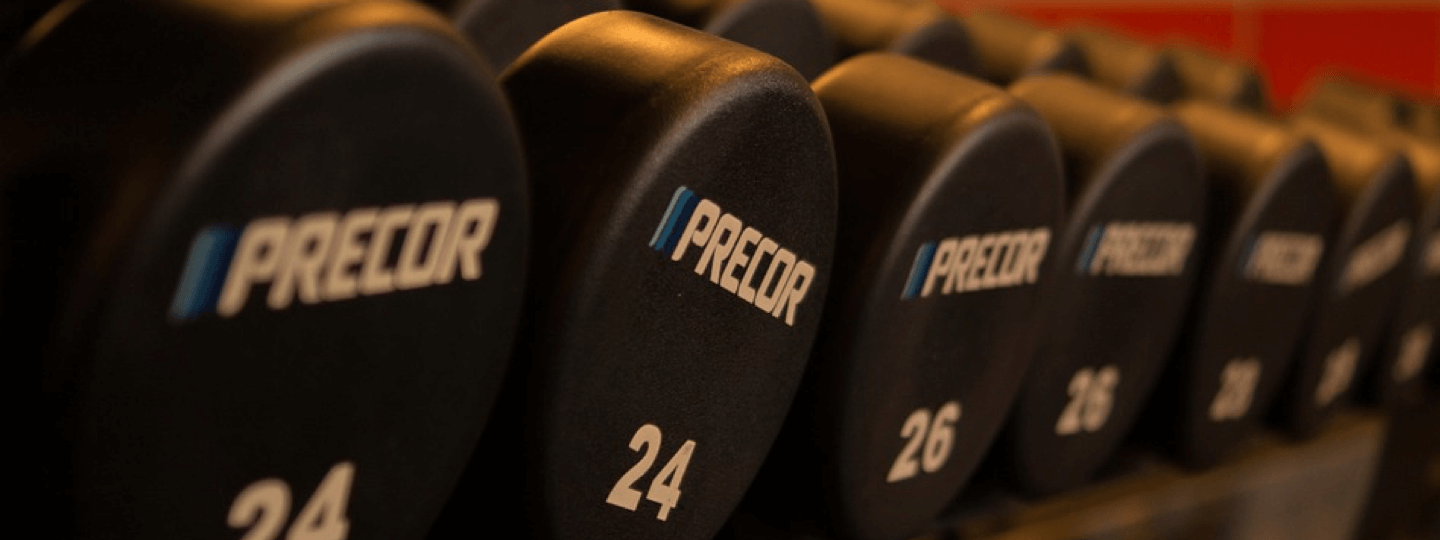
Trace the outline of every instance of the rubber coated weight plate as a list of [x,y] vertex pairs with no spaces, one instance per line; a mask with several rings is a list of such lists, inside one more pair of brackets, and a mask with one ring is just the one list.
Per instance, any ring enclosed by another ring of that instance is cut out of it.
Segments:
[[1170,57],[1144,44],[1110,31],[1096,28],[1078,27],[1066,31],[1065,35],[1081,48],[1091,69],[1091,78],[1104,86],[1160,103],[1167,103],[1181,97],[1184,90],[1175,66]]
[[1160,413],[1153,426],[1190,464],[1205,466],[1217,463],[1235,444],[1254,431],[1284,379],[1314,301],[1319,268],[1339,217],[1339,203],[1325,160],[1313,143],[1266,119],[1209,102],[1186,101],[1171,110],[1193,136],[1201,150],[1208,177],[1210,240],[1205,245],[1204,275],[1181,344],[1151,409]]
[[960,19],[972,41],[978,63],[977,75],[997,84],[1009,84],[1025,76],[1046,72],[1061,71],[1087,77],[1091,71],[1080,48],[1060,33],[1038,26],[1031,22],[998,12],[984,11],[966,15]]
[[626,0],[627,7],[665,18],[748,46],[774,56],[788,63],[808,79],[814,79],[834,63],[833,39],[809,0]]
[[1297,435],[1314,434],[1330,416],[1347,402],[1358,375],[1367,371],[1379,353],[1383,331],[1397,304],[1405,274],[1404,263],[1416,226],[1416,197],[1412,170],[1401,154],[1333,125],[1312,118],[1295,117],[1290,125],[1319,143],[1333,174],[1344,210],[1342,222],[1323,266],[1320,290],[1307,338],[1275,412],[1278,419]]
[[838,58],[845,58],[863,52],[892,52],[924,60],[964,73],[975,73],[978,65],[972,45],[965,29],[952,15],[930,2],[898,2],[891,0],[811,0],[837,41]]
[[1398,309],[1392,322],[1388,340],[1376,368],[1372,371],[1367,391],[1380,403],[1393,405],[1416,400],[1420,394],[1423,373],[1428,369],[1433,371],[1440,348],[1437,339],[1440,328],[1440,141],[1434,141],[1395,131],[1376,133],[1374,137],[1405,154],[1415,174],[1421,207],[1410,258],[1406,263],[1408,274]]
[[484,65],[443,21],[424,9],[390,2],[292,2],[257,4],[157,1],[144,3],[92,2],[80,6],[0,76],[0,139],[18,142],[4,149],[0,209],[5,231],[0,249],[7,328],[20,329],[18,348],[43,350],[46,480],[60,538],[328,537],[402,539],[422,535],[454,484],[483,424],[503,371],[520,309],[528,226],[521,156],[508,110]]
[[[820,319],[831,268],[836,214],[834,154],[822,110],[802,76],[770,55],[651,16],[630,12],[608,12],[584,17],[553,32],[520,58],[503,77],[526,143],[534,183],[536,254],[513,401],[502,401],[515,418],[484,436],[474,467],[474,497],[450,506],[489,527],[497,521],[486,516],[527,516],[530,537],[549,539],[704,539],[712,537],[742,497],[777,434],[800,381]],[[498,485],[514,496],[494,497]]]
[[550,32],[569,22],[592,13],[620,9],[620,0],[424,0],[449,14],[454,24],[485,57],[498,75],[526,50]]
[[1028,77],[1011,86],[1009,91],[1038,110],[1058,137],[1066,163],[1070,214],[1055,247],[1053,273],[1042,300],[1046,308],[1029,375],[1016,402],[1001,459],[1008,460],[1014,480],[1027,491],[1046,494],[1082,484],[1109,457],[1136,418],[1164,366],[1191,295],[1200,257],[1191,255],[1201,235],[1205,208],[1205,191],[1197,148],[1179,124],[1150,104],[1099,87],[1071,76],[1057,74]]
[[1174,43],[1166,47],[1163,52],[1173,63],[1182,88],[1182,95],[1187,98],[1209,101],[1238,109],[1262,112],[1269,110],[1266,86],[1263,78],[1254,66],[1240,61],[1220,57],[1209,51],[1188,44]]
[[[833,291],[805,388],[775,452],[752,493],[759,507],[785,523],[806,511],[834,534],[846,538],[881,540],[908,537],[930,524],[967,480],[996,435],[1029,365],[1022,346],[1031,339],[1050,242],[1060,225],[1064,199],[1059,149],[1039,115],[997,87],[918,61],[891,54],[865,54],[838,65],[814,83],[835,137],[840,181],[840,225]],[[823,502],[823,508],[804,508],[810,500]]]

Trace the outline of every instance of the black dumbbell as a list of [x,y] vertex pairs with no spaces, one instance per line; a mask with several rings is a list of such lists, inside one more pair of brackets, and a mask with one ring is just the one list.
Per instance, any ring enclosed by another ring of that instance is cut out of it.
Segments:
[[788,65],[753,49],[645,14],[607,11],[561,26],[520,57],[502,78],[524,140],[533,182],[535,256],[513,375],[467,474],[432,538],[468,537],[476,531],[492,531],[497,520],[525,518],[526,536],[547,539],[644,538],[703,539],[712,537],[737,505],[776,437],[799,384],[819,324],[831,272],[836,214],[834,154],[824,115],[806,80]]
[[68,3],[0,73],[0,290],[4,323],[18,357],[41,364],[44,502],[54,536],[68,538],[279,537],[418,538],[440,510],[480,432],[507,360],[522,300],[529,217],[522,159],[510,113],[483,62],[439,16],[406,3],[312,1],[239,3],[176,1]]
[[876,53],[857,56],[828,71],[814,85],[834,133],[840,184],[840,228],[832,293],[805,385],[784,431],[746,505],[781,527],[798,522],[819,523],[818,531],[843,538],[885,540],[917,534],[933,522],[973,472],[998,431],[1029,365],[1022,346],[1033,339],[1041,277],[1046,275],[1050,243],[1060,225],[1064,199],[1059,149],[1038,114],[999,88],[904,56]]
[[536,42],[555,29],[571,21],[592,13],[620,9],[620,0],[422,0],[448,15],[457,29],[484,55],[498,75]]
[[1239,109],[1263,113],[1269,109],[1269,100],[1265,80],[1256,67],[1242,61],[1222,57],[1196,46],[1183,43],[1173,43],[1163,48],[1163,54],[1171,59],[1182,88],[1181,95],[1186,98],[1208,101]]
[[1419,397],[1425,371],[1440,371],[1434,367],[1440,357],[1440,141],[1431,140],[1395,130],[1383,130],[1369,136],[1405,154],[1414,173],[1420,207],[1400,302],[1390,326],[1388,338],[1377,363],[1367,382],[1365,393],[1375,401],[1388,406],[1415,402]]
[[1358,377],[1373,364],[1383,340],[1382,332],[1394,309],[1404,280],[1404,262],[1416,228],[1416,197],[1412,169],[1401,154],[1334,125],[1308,116],[1293,117],[1289,125],[1316,141],[1325,155],[1342,201],[1343,216],[1337,235],[1322,265],[1320,288],[1306,338],[1273,414],[1277,420],[1296,435],[1311,436],[1348,401]]
[[1316,295],[1320,265],[1339,217],[1339,203],[1325,159],[1313,143],[1270,120],[1208,101],[1183,101],[1171,110],[1195,139],[1204,159],[1209,185],[1209,239],[1203,247],[1205,273],[1174,360],[1164,376],[1146,421],[1147,427],[1191,465],[1211,466],[1258,426],[1285,377]]
[[1065,36],[1080,47],[1090,68],[1090,78],[1109,88],[1161,103],[1168,103],[1182,96],[1184,91],[1179,74],[1173,61],[1169,56],[1150,46],[1109,30],[1091,27],[1075,27],[1065,31]]
[[658,16],[743,44],[772,55],[788,63],[808,79],[812,79],[834,64],[834,48],[833,39],[809,0],[625,0],[626,7]]
[[997,456],[1019,486],[1032,493],[1053,493],[1085,482],[1113,452],[1135,420],[1166,363],[1192,292],[1200,257],[1192,253],[1201,241],[1206,195],[1199,155],[1190,137],[1179,124],[1158,107],[1061,73],[1021,79],[1009,91],[1038,110],[1058,137],[1066,162],[1070,212],[1054,253],[1054,274],[1042,300],[1047,307],[1030,374],[1020,394]]
[[963,16],[960,20],[971,39],[977,60],[977,70],[974,74],[994,83],[1007,85],[1025,76],[1047,72],[1061,71],[1083,76],[1090,75],[1090,68],[1080,48],[1061,33],[1013,16],[993,11],[980,11]]
[[842,59],[863,52],[890,52],[913,57],[964,73],[976,73],[978,61],[965,28],[949,13],[928,1],[914,2],[899,2],[892,0],[811,0],[826,25],[836,40],[838,58]]

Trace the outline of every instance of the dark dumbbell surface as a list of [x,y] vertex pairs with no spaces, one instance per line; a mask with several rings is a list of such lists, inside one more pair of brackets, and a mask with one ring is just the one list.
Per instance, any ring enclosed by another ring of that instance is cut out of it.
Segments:
[[1401,154],[1332,124],[1304,116],[1293,118],[1290,126],[1315,140],[1328,160],[1342,202],[1343,216],[1336,238],[1324,261],[1319,294],[1305,342],[1274,413],[1277,419],[1292,432],[1303,436],[1312,434],[1348,402],[1359,376],[1368,370],[1379,353],[1383,330],[1397,303],[1404,277],[1404,263],[1416,228],[1416,198],[1412,169]]
[[620,0],[422,0],[446,13],[460,32],[484,55],[497,75],[509,66],[525,51],[550,32],[569,22],[592,13],[620,9]]
[[999,429],[1029,365],[1023,346],[1033,339],[1040,284],[1063,208],[1063,177],[1056,143],[1038,115],[999,88],[916,60],[892,54],[865,54],[850,59],[823,75],[814,85],[835,135],[840,185],[840,220],[834,288],[805,387],[780,442],[750,496],[751,506],[778,522],[818,521],[827,533],[847,538],[886,540],[919,533],[936,518],[970,476]]
[[809,0],[626,0],[627,7],[669,19],[751,47],[774,56],[788,63],[808,79],[813,79],[834,63],[833,39]]
[[1203,157],[1209,184],[1209,241],[1205,243],[1205,270],[1180,347],[1157,393],[1150,427],[1190,464],[1212,466],[1255,428],[1283,382],[1315,297],[1319,267],[1338,220],[1339,204],[1324,157],[1315,145],[1272,121],[1209,102],[1186,100],[1171,110],[1196,140]]
[[0,294],[19,357],[42,365],[44,495],[60,538],[334,537],[396,539],[420,537],[442,506],[478,436],[505,368],[522,298],[528,225],[523,167],[513,124],[493,78],[456,33],[426,9],[386,2],[233,4],[191,1],[93,2],[78,6],[0,74],[0,196]]
[[897,2],[893,0],[811,0],[826,25],[836,40],[838,58],[846,58],[862,52],[890,52],[913,57],[964,73],[974,73],[977,67],[977,60],[967,31],[952,15],[930,2]]
[[1180,77],[1171,58],[1152,47],[1109,30],[1087,27],[1077,27],[1065,31],[1065,36],[1080,47],[1090,68],[1090,78],[1109,88],[1161,103],[1167,103],[1179,98],[1184,91]]
[[965,15],[960,19],[973,43],[978,66],[975,74],[997,84],[1009,84],[1025,76],[1046,72],[1061,71],[1088,77],[1090,68],[1080,47],[1057,31],[1041,27],[1019,18],[994,11],[981,11]]
[[1389,405],[1414,402],[1420,394],[1424,371],[1434,371],[1440,352],[1437,336],[1440,331],[1440,142],[1393,130],[1386,130],[1371,135],[1385,144],[1403,151],[1414,172],[1420,207],[1410,258],[1407,262],[1405,283],[1398,308],[1390,325],[1389,336],[1375,368],[1370,375],[1366,391],[1376,402]]
[[[525,142],[533,181],[536,255],[516,364],[491,428],[483,438],[468,475],[434,537],[469,537],[467,530],[491,531],[496,521],[524,518],[526,536],[556,539],[647,538],[710,539],[737,505],[777,435],[807,362],[830,280],[836,209],[834,153],[822,110],[802,76],[779,60],[741,45],[635,11],[588,15],[559,29],[524,54],[502,77]],[[511,495],[496,498],[495,486],[505,486]]]
[[1267,87],[1262,76],[1254,66],[1235,59],[1224,58],[1192,45],[1181,43],[1172,43],[1164,48],[1163,52],[1172,62],[1181,85],[1183,97],[1208,101],[1225,105],[1230,107],[1264,113],[1270,108]]
[[1066,75],[1043,75],[1020,80],[1009,90],[1040,112],[1057,136],[1066,162],[1070,212],[1056,247],[1053,281],[1041,300],[1048,306],[1030,373],[1017,401],[998,458],[1007,464],[1015,482],[1031,493],[1050,493],[1078,485],[1088,479],[1112,453],[1135,420],[1165,364],[1189,301],[1200,260],[1192,252],[1201,238],[1205,207],[1205,191],[1200,160],[1193,142],[1180,125],[1155,106]]

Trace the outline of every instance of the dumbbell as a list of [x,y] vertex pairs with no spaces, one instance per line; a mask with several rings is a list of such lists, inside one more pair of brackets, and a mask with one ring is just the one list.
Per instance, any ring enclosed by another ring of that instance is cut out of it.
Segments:
[[834,63],[833,40],[809,0],[626,0],[625,7],[659,16],[746,45],[776,57],[788,63],[808,79],[813,79]]
[[1163,378],[1146,425],[1190,465],[1211,466],[1256,428],[1284,379],[1317,292],[1317,273],[1339,217],[1338,198],[1322,153],[1309,141],[1275,122],[1213,102],[1188,99],[1170,109],[1197,142],[1204,161],[1209,188],[1209,239],[1203,246],[1205,272],[1175,357]]
[[1275,419],[1294,434],[1305,437],[1316,433],[1331,416],[1348,402],[1357,377],[1372,366],[1379,350],[1385,325],[1396,306],[1404,277],[1404,264],[1413,234],[1417,234],[1415,185],[1411,167],[1401,154],[1335,125],[1306,116],[1293,117],[1289,125],[1318,143],[1332,172],[1342,204],[1343,216],[1335,239],[1322,265],[1320,288],[1308,332],[1274,411]]
[[1255,66],[1238,60],[1221,57],[1201,48],[1183,43],[1171,43],[1163,49],[1163,54],[1171,59],[1180,83],[1182,96],[1191,99],[1204,100],[1229,106],[1233,108],[1263,113],[1269,109],[1266,82]]
[[1184,92],[1180,76],[1171,57],[1129,37],[1101,28],[1081,26],[1065,30],[1064,35],[1080,47],[1090,68],[1090,78],[1104,86],[1160,103],[1167,103],[1179,98]]
[[1189,301],[1200,260],[1193,252],[1201,240],[1206,195],[1199,155],[1191,138],[1179,124],[1158,107],[1064,74],[1048,74],[1021,79],[1009,91],[1036,109],[1057,135],[1065,159],[1070,211],[1054,252],[1053,275],[1042,297],[1046,314],[1032,352],[1033,361],[996,455],[1015,483],[1029,493],[1048,494],[1084,483],[1112,453],[1135,420],[1165,364]]
[[1435,373],[1436,358],[1440,358],[1440,344],[1436,344],[1440,333],[1440,142],[1393,130],[1383,130],[1369,136],[1404,153],[1414,173],[1420,206],[1410,257],[1406,264],[1403,292],[1378,363],[1370,375],[1365,393],[1381,404],[1396,405],[1418,399],[1426,370]]
[[978,66],[974,74],[994,83],[1007,85],[1024,76],[1046,72],[1061,71],[1083,76],[1090,75],[1089,65],[1079,47],[1059,32],[1041,27],[1022,19],[995,11],[981,11],[964,15],[960,20],[972,41]]
[[778,433],[807,363],[829,285],[836,224],[835,159],[824,115],[806,80],[780,60],[747,47],[645,14],[618,11],[589,15],[555,30],[520,57],[500,80],[516,113],[532,177],[535,259],[514,366],[494,417],[432,538],[468,537],[492,529],[497,520],[523,520],[527,537],[548,539],[646,538],[701,539],[712,537],[739,502]]
[[963,73],[976,73],[978,61],[965,28],[948,12],[928,1],[914,2],[899,2],[892,0],[810,0],[836,40],[837,58],[843,59],[862,52],[889,52],[915,57]]
[[1395,129],[1406,130],[1424,137],[1440,138],[1440,104],[1419,101],[1391,90],[1384,89],[1344,75],[1333,74],[1317,80],[1299,101],[1296,109],[1298,113],[1320,118],[1355,129],[1372,130]]
[[456,27],[487,59],[497,75],[507,67],[527,49],[553,30],[571,21],[595,12],[620,9],[620,0],[423,0],[433,7],[446,13]]
[[839,175],[840,224],[832,292],[805,384],[779,441],[744,505],[782,529],[796,522],[817,523],[816,532],[832,537],[886,540],[917,534],[934,521],[973,472],[999,430],[1029,365],[1022,346],[1032,339],[1051,239],[1059,228],[1064,197],[1060,158],[1053,137],[1038,114],[999,88],[920,61],[893,54],[872,53],[855,56],[822,75],[814,85],[834,134]]
[[523,164],[509,110],[482,61],[440,17],[407,3],[305,1],[247,4],[175,1],[67,3],[0,73],[0,299],[16,355],[42,364],[42,495],[52,535],[67,538],[277,537],[419,538],[442,506],[484,424],[507,360],[521,304],[529,226]]

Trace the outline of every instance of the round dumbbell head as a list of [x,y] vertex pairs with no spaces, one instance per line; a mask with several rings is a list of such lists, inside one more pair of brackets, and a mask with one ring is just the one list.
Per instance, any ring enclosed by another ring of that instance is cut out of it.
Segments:
[[1187,98],[1210,101],[1234,108],[1264,113],[1270,107],[1264,78],[1255,67],[1240,61],[1223,58],[1203,49],[1183,43],[1172,43],[1162,51],[1173,63],[1182,88],[1181,94]]
[[1015,482],[1031,493],[1052,493],[1084,482],[1109,457],[1135,420],[1167,360],[1190,297],[1200,258],[1193,253],[1201,235],[1205,209],[1205,192],[1198,152],[1184,129],[1161,110],[1145,102],[1109,91],[1066,74],[1032,76],[1011,86],[1009,91],[1035,108],[1057,134],[1068,168],[1069,217],[1054,251],[1054,271],[1042,300],[1046,308],[1029,375],[1018,397],[999,459],[1008,461]]
[[571,21],[592,13],[620,9],[620,0],[423,0],[449,15],[453,23],[481,53],[489,62],[497,75],[507,67],[527,49],[553,30]]
[[1274,412],[1277,419],[1295,434],[1303,436],[1313,434],[1348,401],[1358,376],[1366,372],[1378,354],[1383,337],[1382,332],[1397,303],[1405,275],[1404,263],[1416,228],[1416,197],[1412,169],[1401,154],[1327,122],[1303,116],[1292,119],[1291,126],[1315,140],[1325,155],[1342,202],[1343,216],[1337,235],[1322,267],[1320,286],[1306,341]]
[[[831,269],[836,213],[834,154],[823,114],[804,77],[772,56],[668,21],[633,12],[606,12],[579,19],[553,32],[524,54],[502,77],[525,141],[533,180],[536,257],[515,373],[515,398],[500,407],[517,416],[487,433],[471,469],[479,469],[474,498],[452,503],[457,520],[488,522],[486,514],[527,515],[533,537],[551,539],[636,538],[701,539],[712,537],[742,498],[780,428],[800,381],[821,316]],[[492,486],[513,485],[517,493],[497,501]]]
[[0,159],[0,261],[5,325],[22,331],[20,349],[42,351],[47,486],[67,538],[326,534],[411,539],[423,533],[451,490],[482,427],[506,362],[522,298],[528,225],[522,163],[513,123],[491,75],[444,21],[424,9],[388,2],[294,2],[238,5],[168,0],[144,3],[92,2],[77,7],[0,74],[0,137],[10,142]]
[[1440,339],[1440,141],[1433,141],[1395,130],[1387,130],[1373,135],[1385,144],[1403,151],[1414,172],[1421,207],[1415,232],[1404,287],[1385,347],[1369,379],[1365,393],[1380,404],[1395,405],[1419,400],[1425,370],[1434,371]]
[[1090,69],[1090,75],[1092,79],[1107,87],[1160,103],[1167,103],[1182,96],[1184,89],[1175,65],[1170,57],[1149,46],[1111,31],[1097,28],[1079,27],[1066,30],[1065,35],[1082,49]]
[[[830,534],[857,539],[893,539],[918,533],[935,519],[969,477],[997,433],[1029,364],[1020,346],[1031,339],[1050,242],[1058,229],[1064,200],[1060,157],[1053,138],[1038,115],[999,88],[927,63],[892,54],[864,54],[837,65],[814,84],[835,136],[841,203],[835,282],[803,397],[788,421],[781,443],[752,492],[757,507],[788,523],[807,512],[806,521],[822,521]],[[800,508],[784,501],[822,500],[823,508]]]
[[1156,396],[1156,434],[1163,436],[1190,465],[1213,465],[1255,428],[1278,390],[1302,335],[1315,296],[1318,271],[1338,218],[1338,200],[1323,156],[1314,144],[1271,121],[1211,102],[1185,101],[1171,110],[1195,139],[1203,157],[1209,183],[1209,241],[1205,243],[1206,268],[1179,351]]
[[993,11],[981,11],[966,15],[960,19],[973,42],[978,65],[977,75],[997,84],[1008,84],[1025,76],[1046,72],[1062,71],[1088,77],[1090,68],[1080,48],[1062,34],[1016,17]]
[[863,52],[890,52],[913,57],[964,73],[975,73],[978,63],[968,34],[963,26],[952,15],[930,2],[896,2],[892,0],[810,0],[835,38],[839,57],[844,58]]
[[812,4],[807,0],[626,0],[627,7],[669,19],[751,47],[776,57],[788,63],[808,79],[814,79],[834,62],[833,40]]

